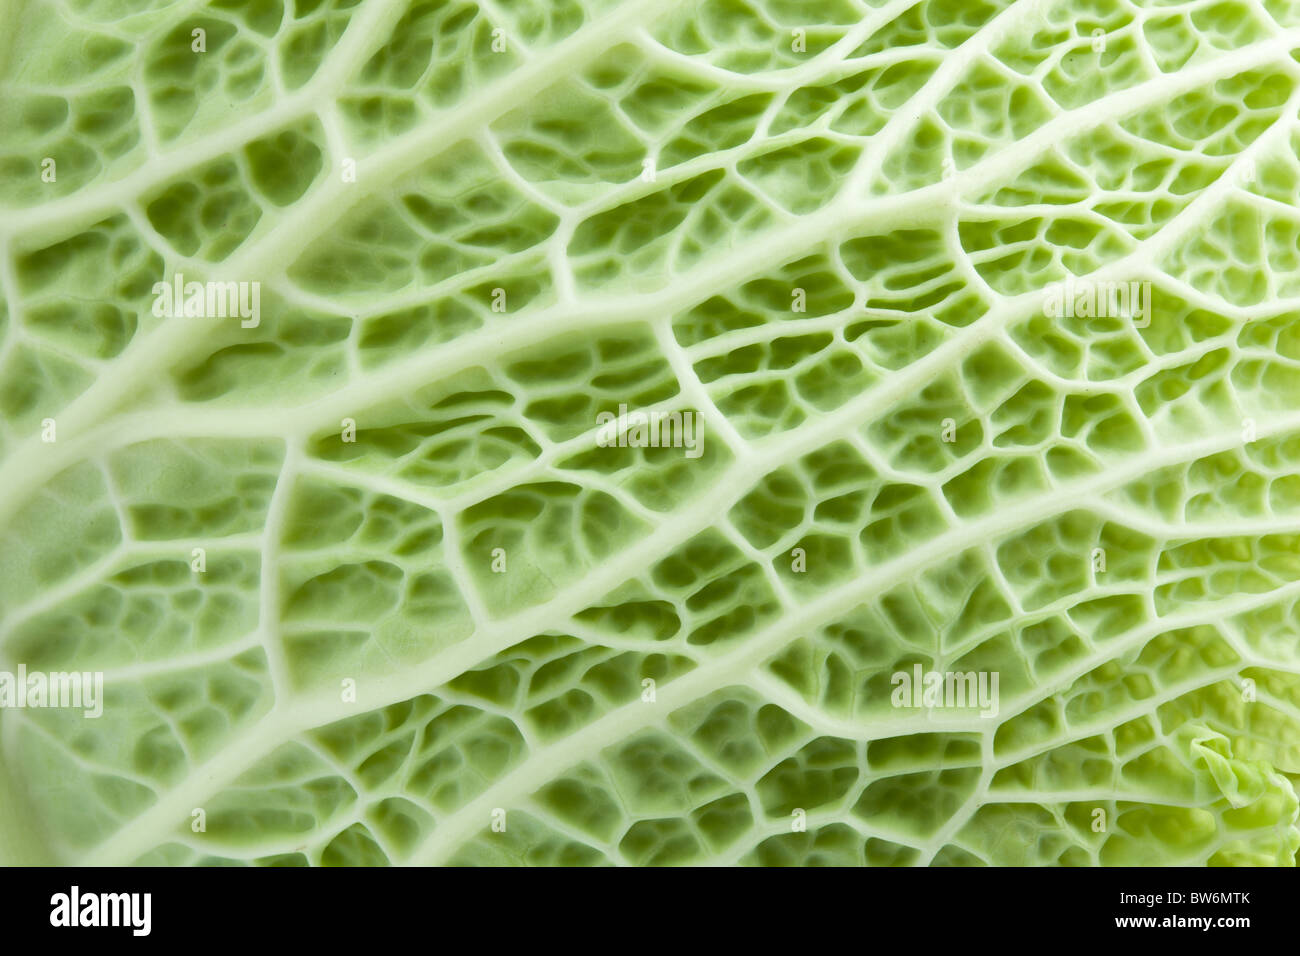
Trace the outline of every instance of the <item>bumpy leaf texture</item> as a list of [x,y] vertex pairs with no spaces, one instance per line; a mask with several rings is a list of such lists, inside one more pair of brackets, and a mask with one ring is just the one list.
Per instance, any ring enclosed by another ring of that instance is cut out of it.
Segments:
[[[178,864],[1294,864],[1300,772],[1300,124],[1300,2],[1259,0],[5,0],[0,56],[0,669],[103,674],[102,715],[14,699],[0,711],[0,852],[9,861]],[[176,280],[260,293],[260,313],[195,315],[158,305]],[[680,413],[675,446],[654,448],[636,413]],[[989,707],[952,696],[997,678]]]

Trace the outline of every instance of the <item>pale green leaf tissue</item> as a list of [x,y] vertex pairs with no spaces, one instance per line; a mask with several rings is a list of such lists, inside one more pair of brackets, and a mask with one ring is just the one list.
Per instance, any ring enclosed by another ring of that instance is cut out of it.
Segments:
[[1294,865],[1300,832],[1300,2],[1262,0],[0,0],[0,862],[186,865]]

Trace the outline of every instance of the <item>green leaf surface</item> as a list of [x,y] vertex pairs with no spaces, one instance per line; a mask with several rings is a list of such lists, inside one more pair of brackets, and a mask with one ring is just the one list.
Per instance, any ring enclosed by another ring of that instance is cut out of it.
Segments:
[[[194,865],[1295,865],[1300,767],[1300,6],[1283,0],[22,0],[0,10],[0,671],[103,673],[103,710],[0,706],[0,859],[17,862]],[[180,275],[209,289],[257,282],[257,314],[167,315],[157,298]],[[990,709],[895,693],[918,672],[998,678]],[[679,415],[676,446],[609,441],[603,423],[625,411]]]

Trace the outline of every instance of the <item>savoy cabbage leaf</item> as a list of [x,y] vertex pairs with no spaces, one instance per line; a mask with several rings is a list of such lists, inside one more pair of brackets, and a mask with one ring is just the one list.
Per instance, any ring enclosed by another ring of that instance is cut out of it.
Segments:
[[[1300,2],[1275,0],[4,0],[0,74],[0,857],[11,862],[181,864],[1294,864],[1300,767]],[[103,679],[94,707],[54,706],[56,674]]]

